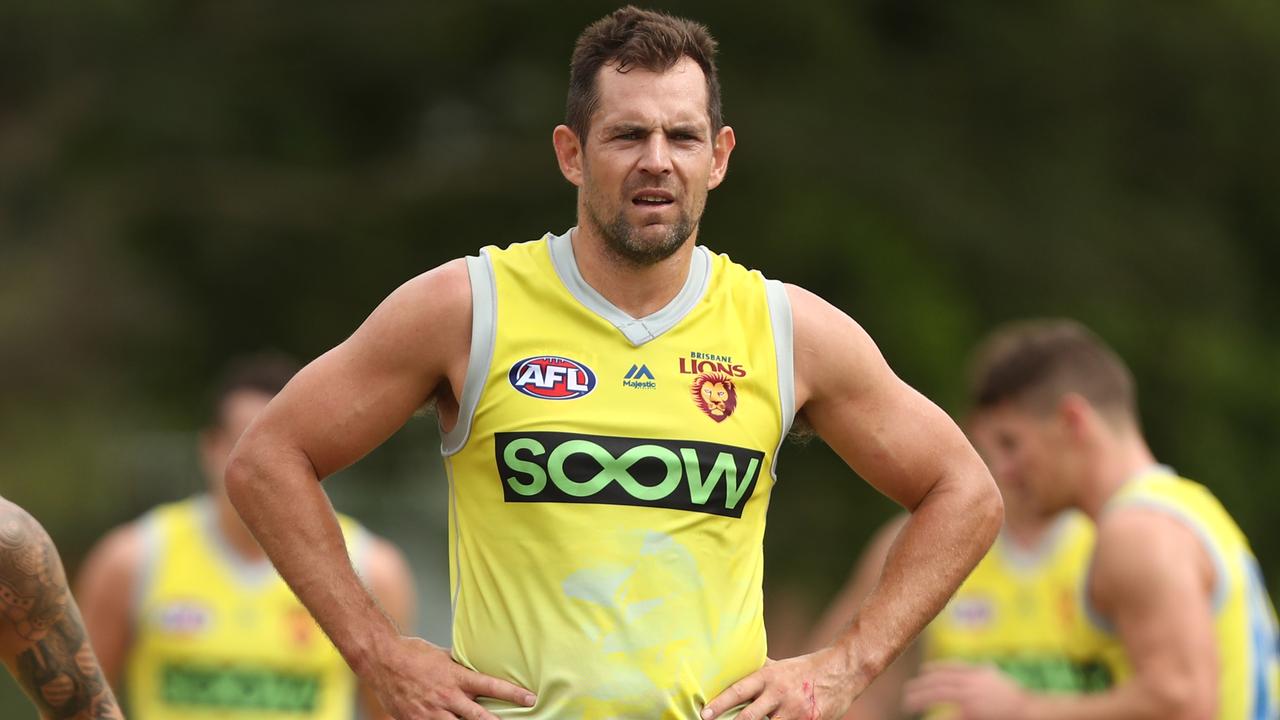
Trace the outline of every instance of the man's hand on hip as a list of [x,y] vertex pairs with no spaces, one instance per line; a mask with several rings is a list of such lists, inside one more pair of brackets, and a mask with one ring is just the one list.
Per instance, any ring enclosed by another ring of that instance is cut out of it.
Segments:
[[737,716],[738,720],[831,720],[842,717],[862,687],[853,682],[851,666],[848,657],[837,648],[826,648],[813,653],[780,661],[768,661],[764,667],[732,685],[706,705],[702,713],[703,720],[713,720],[731,708],[747,703],[747,707]]
[[432,720],[443,717],[457,717],[466,720],[499,720],[475,701],[477,697],[488,697],[527,707],[532,707],[536,699],[533,693],[508,682],[467,669],[453,660],[448,651],[418,638],[401,637],[362,676],[387,711],[398,720]]

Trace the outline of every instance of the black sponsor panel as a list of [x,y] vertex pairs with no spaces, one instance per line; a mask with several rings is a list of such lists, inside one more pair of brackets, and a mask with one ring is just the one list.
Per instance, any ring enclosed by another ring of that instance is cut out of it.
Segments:
[[764,452],[739,447],[700,441],[618,437],[555,432],[495,433],[495,459],[506,502],[592,503],[663,508],[707,513],[739,519],[764,467]]

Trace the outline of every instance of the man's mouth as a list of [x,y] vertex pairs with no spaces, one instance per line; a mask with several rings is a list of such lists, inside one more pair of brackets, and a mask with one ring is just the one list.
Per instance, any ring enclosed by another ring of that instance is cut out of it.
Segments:
[[658,191],[646,190],[635,194],[632,198],[632,203],[638,206],[647,207],[658,207],[668,205],[673,203],[674,199],[672,195],[664,191]]

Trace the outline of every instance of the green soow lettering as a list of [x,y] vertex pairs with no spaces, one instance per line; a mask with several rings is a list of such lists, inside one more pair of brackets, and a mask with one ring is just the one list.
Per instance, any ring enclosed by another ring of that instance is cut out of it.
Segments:
[[316,674],[289,673],[263,668],[226,667],[171,664],[162,668],[161,689],[164,702],[169,705],[218,709],[250,710],[280,712],[312,713],[319,702],[321,678]]
[[[1059,656],[1007,657],[987,658],[985,662],[993,662],[1003,672],[1024,688],[1035,691],[1087,693],[1103,691],[1112,686],[1112,678],[1106,666],[1098,662],[1082,662]],[[981,663],[983,659],[974,658],[972,662]]]
[[495,456],[506,502],[576,502],[655,507],[700,512],[738,518],[756,485],[765,452],[710,442],[601,436],[554,432],[495,433]]

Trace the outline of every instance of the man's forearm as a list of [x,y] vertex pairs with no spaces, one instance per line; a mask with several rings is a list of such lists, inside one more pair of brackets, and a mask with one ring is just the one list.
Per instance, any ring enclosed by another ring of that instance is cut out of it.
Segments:
[[232,503],[284,579],[350,665],[359,675],[379,644],[400,634],[392,622],[382,611],[354,572],[334,510],[307,460],[263,457],[252,446],[237,450],[227,470],[226,487]]
[[910,516],[889,551],[880,579],[848,628],[836,642],[850,654],[854,673],[871,678],[887,667],[943,607],[963,580],[989,548],[1002,522],[1002,504],[993,483],[983,469],[972,474],[949,476],[936,484]]
[[68,589],[63,568],[51,539],[37,522],[17,506],[0,499],[0,639],[0,657],[39,709],[41,717],[74,720],[92,718],[106,720],[121,717],[119,707],[95,657],[77,607]]

